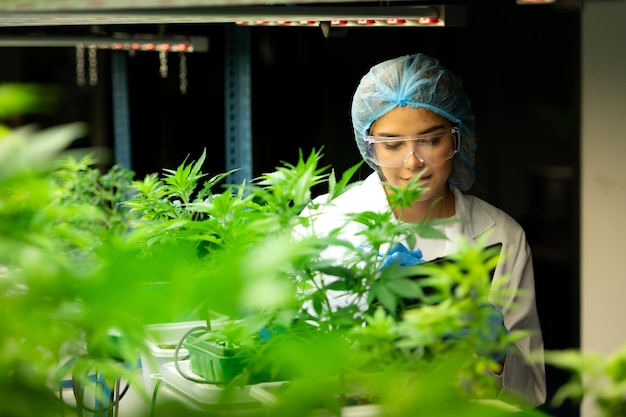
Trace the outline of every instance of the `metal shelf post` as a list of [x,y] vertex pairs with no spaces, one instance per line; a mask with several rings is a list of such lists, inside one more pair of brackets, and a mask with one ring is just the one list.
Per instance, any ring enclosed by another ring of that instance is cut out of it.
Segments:
[[251,95],[250,40],[249,28],[232,25],[226,28],[225,77],[225,129],[226,171],[238,169],[235,173],[231,174],[228,179],[230,183],[239,184],[252,178],[252,150],[251,127]]
[[128,169],[132,169],[131,137],[130,130],[130,116],[127,70],[127,53],[124,51],[111,51],[112,81],[112,94],[114,139],[115,159],[115,163]]

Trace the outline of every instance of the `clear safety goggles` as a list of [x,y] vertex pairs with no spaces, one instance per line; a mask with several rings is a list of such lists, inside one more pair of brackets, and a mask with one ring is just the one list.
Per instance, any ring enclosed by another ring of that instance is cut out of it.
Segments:
[[406,137],[390,137],[368,136],[364,138],[367,148],[367,153],[370,160],[379,166],[386,167],[400,167],[406,164],[409,157],[413,156],[423,164],[432,164],[445,161],[451,158],[459,151],[460,145],[460,133],[458,127],[452,127],[421,135]]

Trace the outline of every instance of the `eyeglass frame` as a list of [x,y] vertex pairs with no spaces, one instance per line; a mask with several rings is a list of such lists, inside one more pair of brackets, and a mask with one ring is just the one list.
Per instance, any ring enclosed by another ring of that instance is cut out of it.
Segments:
[[452,127],[444,128],[431,132],[413,136],[402,136],[392,137],[394,136],[385,137],[369,135],[364,135],[364,141],[366,145],[367,155],[368,159],[378,166],[389,167],[400,167],[402,164],[397,166],[393,165],[382,165],[376,162],[373,158],[373,144],[376,143],[418,141],[439,134],[443,131],[449,130],[449,133],[454,137],[454,150],[448,157],[439,161],[426,163],[421,157],[420,155],[413,151],[407,152],[407,153],[403,161],[403,165],[410,154],[413,155],[422,163],[427,165],[429,164],[443,162],[453,158],[459,151],[461,146],[460,129],[453,125]]

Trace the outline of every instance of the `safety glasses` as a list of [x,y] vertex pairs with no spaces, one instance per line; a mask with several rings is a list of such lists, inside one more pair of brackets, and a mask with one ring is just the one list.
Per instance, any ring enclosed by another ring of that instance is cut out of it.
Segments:
[[367,152],[369,159],[379,166],[386,167],[400,167],[406,164],[409,158],[413,156],[423,164],[432,164],[445,161],[451,158],[459,151],[460,145],[460,133],[458,127],[452,127],[438,130],[427,134],[407,137],[391,137],[365,136],[365,141],[367,148]]

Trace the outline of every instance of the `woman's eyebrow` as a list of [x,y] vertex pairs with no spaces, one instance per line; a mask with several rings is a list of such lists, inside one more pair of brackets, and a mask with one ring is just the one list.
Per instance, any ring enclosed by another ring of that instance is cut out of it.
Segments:
[[435,125],[425,130],[420,132],[413,135],[406,136],[393,133],[385,132],[381,132],[377,134],[371,136],[384,137],[406,137],[419,136],[431,133],[435,131],[440,130],[446,128],[446,126],[442,125]]

